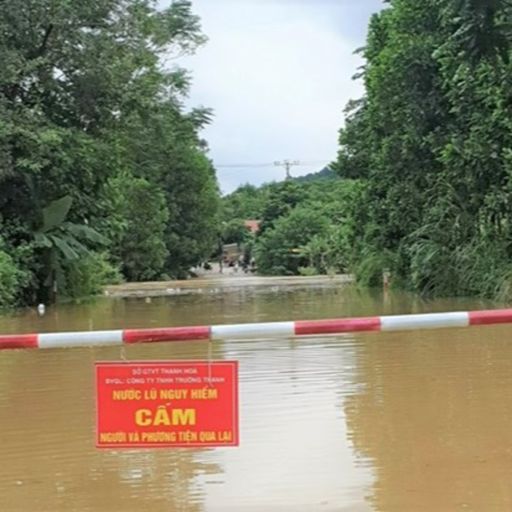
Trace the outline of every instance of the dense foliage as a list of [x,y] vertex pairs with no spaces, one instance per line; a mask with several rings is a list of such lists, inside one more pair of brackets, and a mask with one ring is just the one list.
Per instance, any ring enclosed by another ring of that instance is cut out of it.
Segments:
[[181,102],[188,89],[188,77],[182,69],[164,67],[163,60],[195,49],[204,39],[188,0],[175,0],[167,9],[158,10],[156,0],[97,0],[91,3],[74,0],[13,0],[1,2],[0,33],[0,223],[0,306],[17,302],[31,303],[55,297],[55,293],[76,296],[99,287],[85,278],[85,268],[104,268],[98,275],[114,277],[118,266],[126,278],[135,280],[180,275],[207,257],[216,241],[218,194],[214,171],[205,154],[205,145],[197,132],[210,118],[208,110],[185,111]]
[[[349,270],[354,233],[354,207],[360,195],[360,185],[356,180],[324,179],[325,173],[319,174],[318,180],[311,176],[306,180],[291,180],[279,183],[268,184],[258,188],[246,185],[223,199],[223,215],[224,221],[223,238],[226,243],[237,243],[250,252],[250,256],[254,257],[259,272],[263,274],[280,275],[313,274],[333,272],[343,272]],[[242,221],[255,218],[260,221],[260,230],[256,236],[250,236]]]
[[364,191],[354,218],[357,228],[354,260],[359,277],[369,283],[376,282],[385,267],[391,269],[395,282],[419,291],[440,294],[477,294],[510,296],[512,280],[512,75],[510,26],[512,6],[504,0],[391,0],[388,7],[372,17],[366,46],[363,50],[366,63],[362,71],[366,92],[365,97],[348,105],[346,125],[340,134],[341,149],[336,167],[342,177],[360,180]]

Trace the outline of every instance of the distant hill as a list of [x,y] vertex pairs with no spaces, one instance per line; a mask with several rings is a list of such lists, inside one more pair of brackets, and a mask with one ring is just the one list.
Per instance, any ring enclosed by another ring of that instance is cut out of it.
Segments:
[[339,179],[339,177],[335,171],[328,167],[323,168],[325,169],[315,173],[310,173],[306,175],[294,178],[293,180],[300,183],[316,181],[323,180],[328,180]]

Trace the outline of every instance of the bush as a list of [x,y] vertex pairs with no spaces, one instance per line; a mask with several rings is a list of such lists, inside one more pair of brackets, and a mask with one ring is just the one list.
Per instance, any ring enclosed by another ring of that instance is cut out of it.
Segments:
[[452,247],[432,239],[428,239],[417,241],[409,247],[410,261],[409,281],[412,289],[435,296],[446,296],[450,295],[467,296],[477,295],[502,300],[508,300],[511,296],[512,284],[511,280],[512,270],[509,253],[508,241],[483,236],[468,243]]
[[300,267],[299,266],[298,271],[301,276],[313,276],[318,275],[318,271],[313,267]]
[[80,298],[95,295],[102,291],[103,286],[110,284],[120,284],[123,280],[120,270],[111,263],[105,253],[90,253],[90,255],[69,265],[65,274],[66,284],[66,296],[69,298]]
[[359,262],[356,266],[355,271],[357,282],[363,286],[370,287],[377,287],[382,286],[383,280],[383,274],[385,270],[389,269],[393,270],[393,259],[390,254],[384,251],[380,252],[366,251],[362,252]]
[[20,289],[20,283],[22,276],[22,274],[14,262],[10,255],[3,251],[0,251],[0,308],[15,306]]

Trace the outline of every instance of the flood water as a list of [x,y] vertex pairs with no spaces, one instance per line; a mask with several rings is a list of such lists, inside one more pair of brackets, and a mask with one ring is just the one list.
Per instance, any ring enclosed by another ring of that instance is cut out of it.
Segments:
[[[374,333],[325,338],[208,343],[196,342],[97,348],[0,351],[0,511],[212,512],[449,511],[512,511],[512,326],[398,333]],[[95,448],[94,361],[204,359],[239,360],[240,386],[240,447],[211,449],[99,450]],[[40,319],[33,310],[0,318],[1,333],[124,328],[269,321],[475,309],[494,306],[470,300],[424,302],[410,295],[369,293],[347,285],[296,290],[287,288],[258,289],[242,288],[227,293],[159,298],[147,303],[142,299],[102,299],[86,305],[63,305],[51,309]]]

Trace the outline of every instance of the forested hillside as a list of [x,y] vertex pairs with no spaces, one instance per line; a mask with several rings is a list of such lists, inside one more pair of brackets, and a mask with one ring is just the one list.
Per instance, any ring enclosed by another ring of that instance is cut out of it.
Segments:
[[418,291],[445,295],[464,294],[510,297],[512,288],[512,123],[511,4],[503,0],[391,0],[388,7],[372,17],[366,47],[361,50],[366,62],[361,72],[366,91],[365,97],[347,106],[347,122],[340,135],[341,148],[336,167],[342,178],[359,180],[364,193],[353,220],[357,230],[352,260],[356,272],[365,283],[378,282],[384,267],[391,270],[395,283]]
[[185,111],[183,104],[190,79],[184,70],[171,66],[174,57],[194,51],[204,40],[188,0],[175,0],[167,10],[157,10],[157,2],[149,0],[12,0],[2,3],[0,22],[0,271],[0,306],[51,300],[58,296],[79,296],[95,292],[106,281],[118,279],[145,280],[184,275],[189,267],[207,258],[217,240],[216,230],[219,198],[214,169],[205,154],[205,145],[197,132],[211,118],[208,110]]

